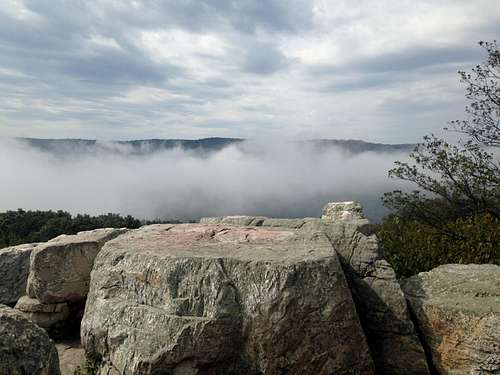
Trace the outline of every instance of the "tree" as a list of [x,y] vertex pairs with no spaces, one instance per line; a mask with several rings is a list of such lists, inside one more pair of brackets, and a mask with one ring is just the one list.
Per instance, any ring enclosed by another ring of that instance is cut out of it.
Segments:
[[496,41],[492,42],[484,42],[482,41],[478,44],[485,49],[488,55],[486,62],[473,68],[471,73],[467,73],[460,70],[461,80],[468,85],[466,91],[466,98],[470,100],[471,104],[466,107],[466,111],[470,116],[470,120],[462,120],[452,121],[453,127],[459,131],[466,134],[482,145],[500,147],[500,88],[499,84],[500,76],[500,56],[499,47]]
[[[465,138],[454,144],[433,135],[425,136],[423,142],[417,145],[410,155],[411,163],[397,162],[395,167],[388,172],[390,177],[410,182],[416,185],[416,189],[409,193],[398,190],[385,194],[383,198],[384,205],[392,210],[393,214],[384,221],[380,235],[383,245],[389,248],[388,252],[396,254],[395,244],[418,255],[416,241],[406,244],[393,232],[403,230],[416,231],[427,244],[420,243],[421,251],[425,247],[428,256],[433,256],[428,243],[439,243],[437,252],[454,252],[446,246],[453,243],[455,249],[460,248],[462,255],[466,253],[475,254],[480,250],[482,262],[489,259],[498,259],[500,240],[498,236],[480,236],[469,228],[500,231],[500,162],[493,152],[500,147],[500,54],[498,44],[494,41],[478,43],[487,53],[486,61],[472,69],[471,73],[459,72],[462,82],[466,84],[466,98],[470,101],[465,110],[468,117],[464,120],[452,121],[450,131],[457,132]],[[476,258],[457,256],[456,262],[475,261]],[[441,254],[441,258],[448,262],[455,258]],[[496,254],[492,257],[484,253],[485,249]]]
[[385,194],[383,200],[385,205],[407,218],[412,218],[439,229],[445,220],[486,213],[500,220],[500,163],[491,150],[500,147],[500,53],[496,42],[479,42],[489,55],[485,63],[475,66],[471,73],[459,72],[463,82],[467,83],[466,96],[471,103],[465,109],[470,119],[452,122],[453,129],[467,136],[466,140],[454,145],[433,135],[423,137],[425,142],[418,144],[410,156],[414,163],[396,162],[396,167],[389,171],[389,176],[414,183],[418,188],[410,193],[396,191]]

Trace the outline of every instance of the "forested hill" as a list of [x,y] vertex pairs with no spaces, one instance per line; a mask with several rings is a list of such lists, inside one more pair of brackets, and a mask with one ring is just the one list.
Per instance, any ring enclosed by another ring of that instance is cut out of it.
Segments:
[[[185,139],[155,139],[120,141],[102,141],[82,139],[48,139],[26,138],[18,138],[16,139],[35,148],[53,153],[74,154],[82,154],[103,151],[118,153],[125,153],[135,155],[146,155],[161,151],[177,148],[181,148],[187,150],[200,152],[204,154],[218,151],[230,145],[235,145],[244,141],[244,139],[236,138],[223,138],[216,137],[191,140]],[[358,140],[317,139],[319,140],[311,140],[294,142],[299,145],[311,145],[321,150],[331,149],[335,148],[345,153],[353,154],[357,154],[365,152],[382,152],[386,153],[401,152],[407,152],[413,149],[415,145],[411,144],[394,144],[372,143]]]

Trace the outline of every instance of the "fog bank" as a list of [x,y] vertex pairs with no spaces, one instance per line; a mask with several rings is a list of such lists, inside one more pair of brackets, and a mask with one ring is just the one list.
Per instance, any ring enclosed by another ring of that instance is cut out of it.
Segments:
[[70,157],[63,157],[33,148],[15,140],[0,140],[0,168],[2,175],[0,186],[0,211],[11,209],[62,209],[70,212],[96,214],[112,212],[150,219],[197,219],[204,216],[239,214],[291,217],[318,216],[325,202],[336,200],[359,200],[364,204],[366,215],[377,220],[383,213],[379,199],[383,192],[399,187],[396,182],[387,178],[387,171],[392,167],[394,160],[405,160],[407,153],[381,153],[367,152],[356,155],[349,155],[336,148],[318,149],[311,145],[269,142],[244,142],[207,155],[177,148],[143,156],[129,155],[126,148],[118,152],[112,147]]

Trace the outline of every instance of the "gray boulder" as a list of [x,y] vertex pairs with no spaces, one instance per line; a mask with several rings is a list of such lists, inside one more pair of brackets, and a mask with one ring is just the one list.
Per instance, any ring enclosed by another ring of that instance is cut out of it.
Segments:
[[58,355],[54,344],[45,331],[26,319],[19,311],[0,304],[0,374],[11,375],[60,375]]
[[384,258],[376,236],[370,232],[369,220],[364,219],[335,221],[323,219],[307,219],[301,227],[301,231],[310,232],[321,232],[325,233],[340,259],[348,281],[359,316],[370,347],[375,364],[379,373],[399,375],[408,374],[429,374],[425,353],[416,332],[408,310],[406,301],[393,269]]
[[0,249],[0,304],[14,305],[20,297],[26,294],[26,287],[29,271],[30,257],[32,250],[37,246],[36,242],[32,244],[26,244]]
[[[407,375],[429,374],[425,353],[409,314],[406,301],[393,269],[384,258],[375,235],[370,232],[370,223],[367,219],[341,220],[329,218],[323,219],[315,218],[289,219],[265,218],[249,216],[241,217],[240,222],[247,223],[261,222],[262,227],[294,228],[307,233],[321,232],[326,235],[339,257],[350,287],[360,320],[367,338],[379,374]],[[326,205],[324,212],[328,212],[328,207],[344,207],[346,202],[333,202]],[[225,223],[226,218],[203,218],[205,222]]]
[[425,344],[432,356],[432,361],[439,374],[467,375],[474,374],[500,374],[500,265],[464,265],[452,264],[438,267],[429,272],[420,273],[402,282],[403,289],[409,302]]
[[127,231],[127,229],[106,228],[83,232],[73,235],[61,235],[36,247],[30,258],[30,269],[27,286],[27,292],[29,296],[47,304],[69,301],[77,301],[85,299],[89,288],[90,274],[95,257],[100,250],[104,243]]
[[294,230],[273,228],[247,228],[226,226],[190,224],[186,225],[154,225],[134,230],[107,243],[96,258],[81,331],[82,342],[88,355],[100,359],[100,374],[277,374],[338,374],[345,373],[374,374],[373,364],[340,263],[327,238],[321,233],[298,233]]

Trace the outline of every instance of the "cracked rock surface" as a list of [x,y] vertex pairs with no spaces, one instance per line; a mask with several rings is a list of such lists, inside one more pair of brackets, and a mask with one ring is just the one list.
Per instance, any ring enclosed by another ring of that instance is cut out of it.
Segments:
[[[395,375],[414,375],[429,374],[425,353],[417,335],[409,314],[406,301],[393,269],[384,258],[375,235],[365,232],[370,222],[366,219],[351,220],[329,217],[325,219],[312,218],[296,219],[286,219],[249,216],[227,216],[200,219],[201,223],[245,225],[255,225],[265,227],[275,227],[295,229],[308,233],[320,232],[325,234],[338,255],[345,273],[377,370],[380,374]],[[338,204],[332,203],[325,206],[324,212],[346,208],[346,204],[343,202]]]
[[1,274],[0,281],[0,303],[10,305],[14,305],[20,297],[26,294],[26,288],[29,271],[30,258],[31,252],[35,249],[38,244],[36,242],[31,244],[26,244],[0,249],[0,270]]
[[19,312],[19,311],[0,304],[0,374],[11,375],[60,375],[58,355],[54,344],[45,331],[27,319]]
[[85,299],[89,288],[90,274],[95,257],[100,250],[104,243],[127,231],[127,229],[102,228],[90,231],[79,232],[75,235],[61,235],[45,243],[40,244],[31,252],[27,290],[29,297],[35,298],[42,303],[49,304],[70,301],[80,301]]
[[367,337],[375,364],[379,373],[391,375],[414,375],[429,374],[425,353],[416,332],[407,307],[407,303],[394,271],[390,265],[385,259],[374,234],[364,233],[369,221],[365,219],[348,221],[310,220],[301,229],[305,231],[323,231],[327,236],[342,262],[365,333]]
[[95,261],[90,289],[81,331],[86,354],[98,359],[100,374],[333,374],[341,373],[374,374],[374,369],[369,351],[341,265],[326,236],[318,232],[300,233],[293,229],[184,224],[180,225],[151,225],[129,232],[105,244]]
[[434,366],[440,374],[467,375],[500,374],[500,266],[487,264],[481,265],[467,265],[452,264],[441,266],[429,271],[411,277],[402,282],[403,289],[409,302],[426,346],[430,352]]

